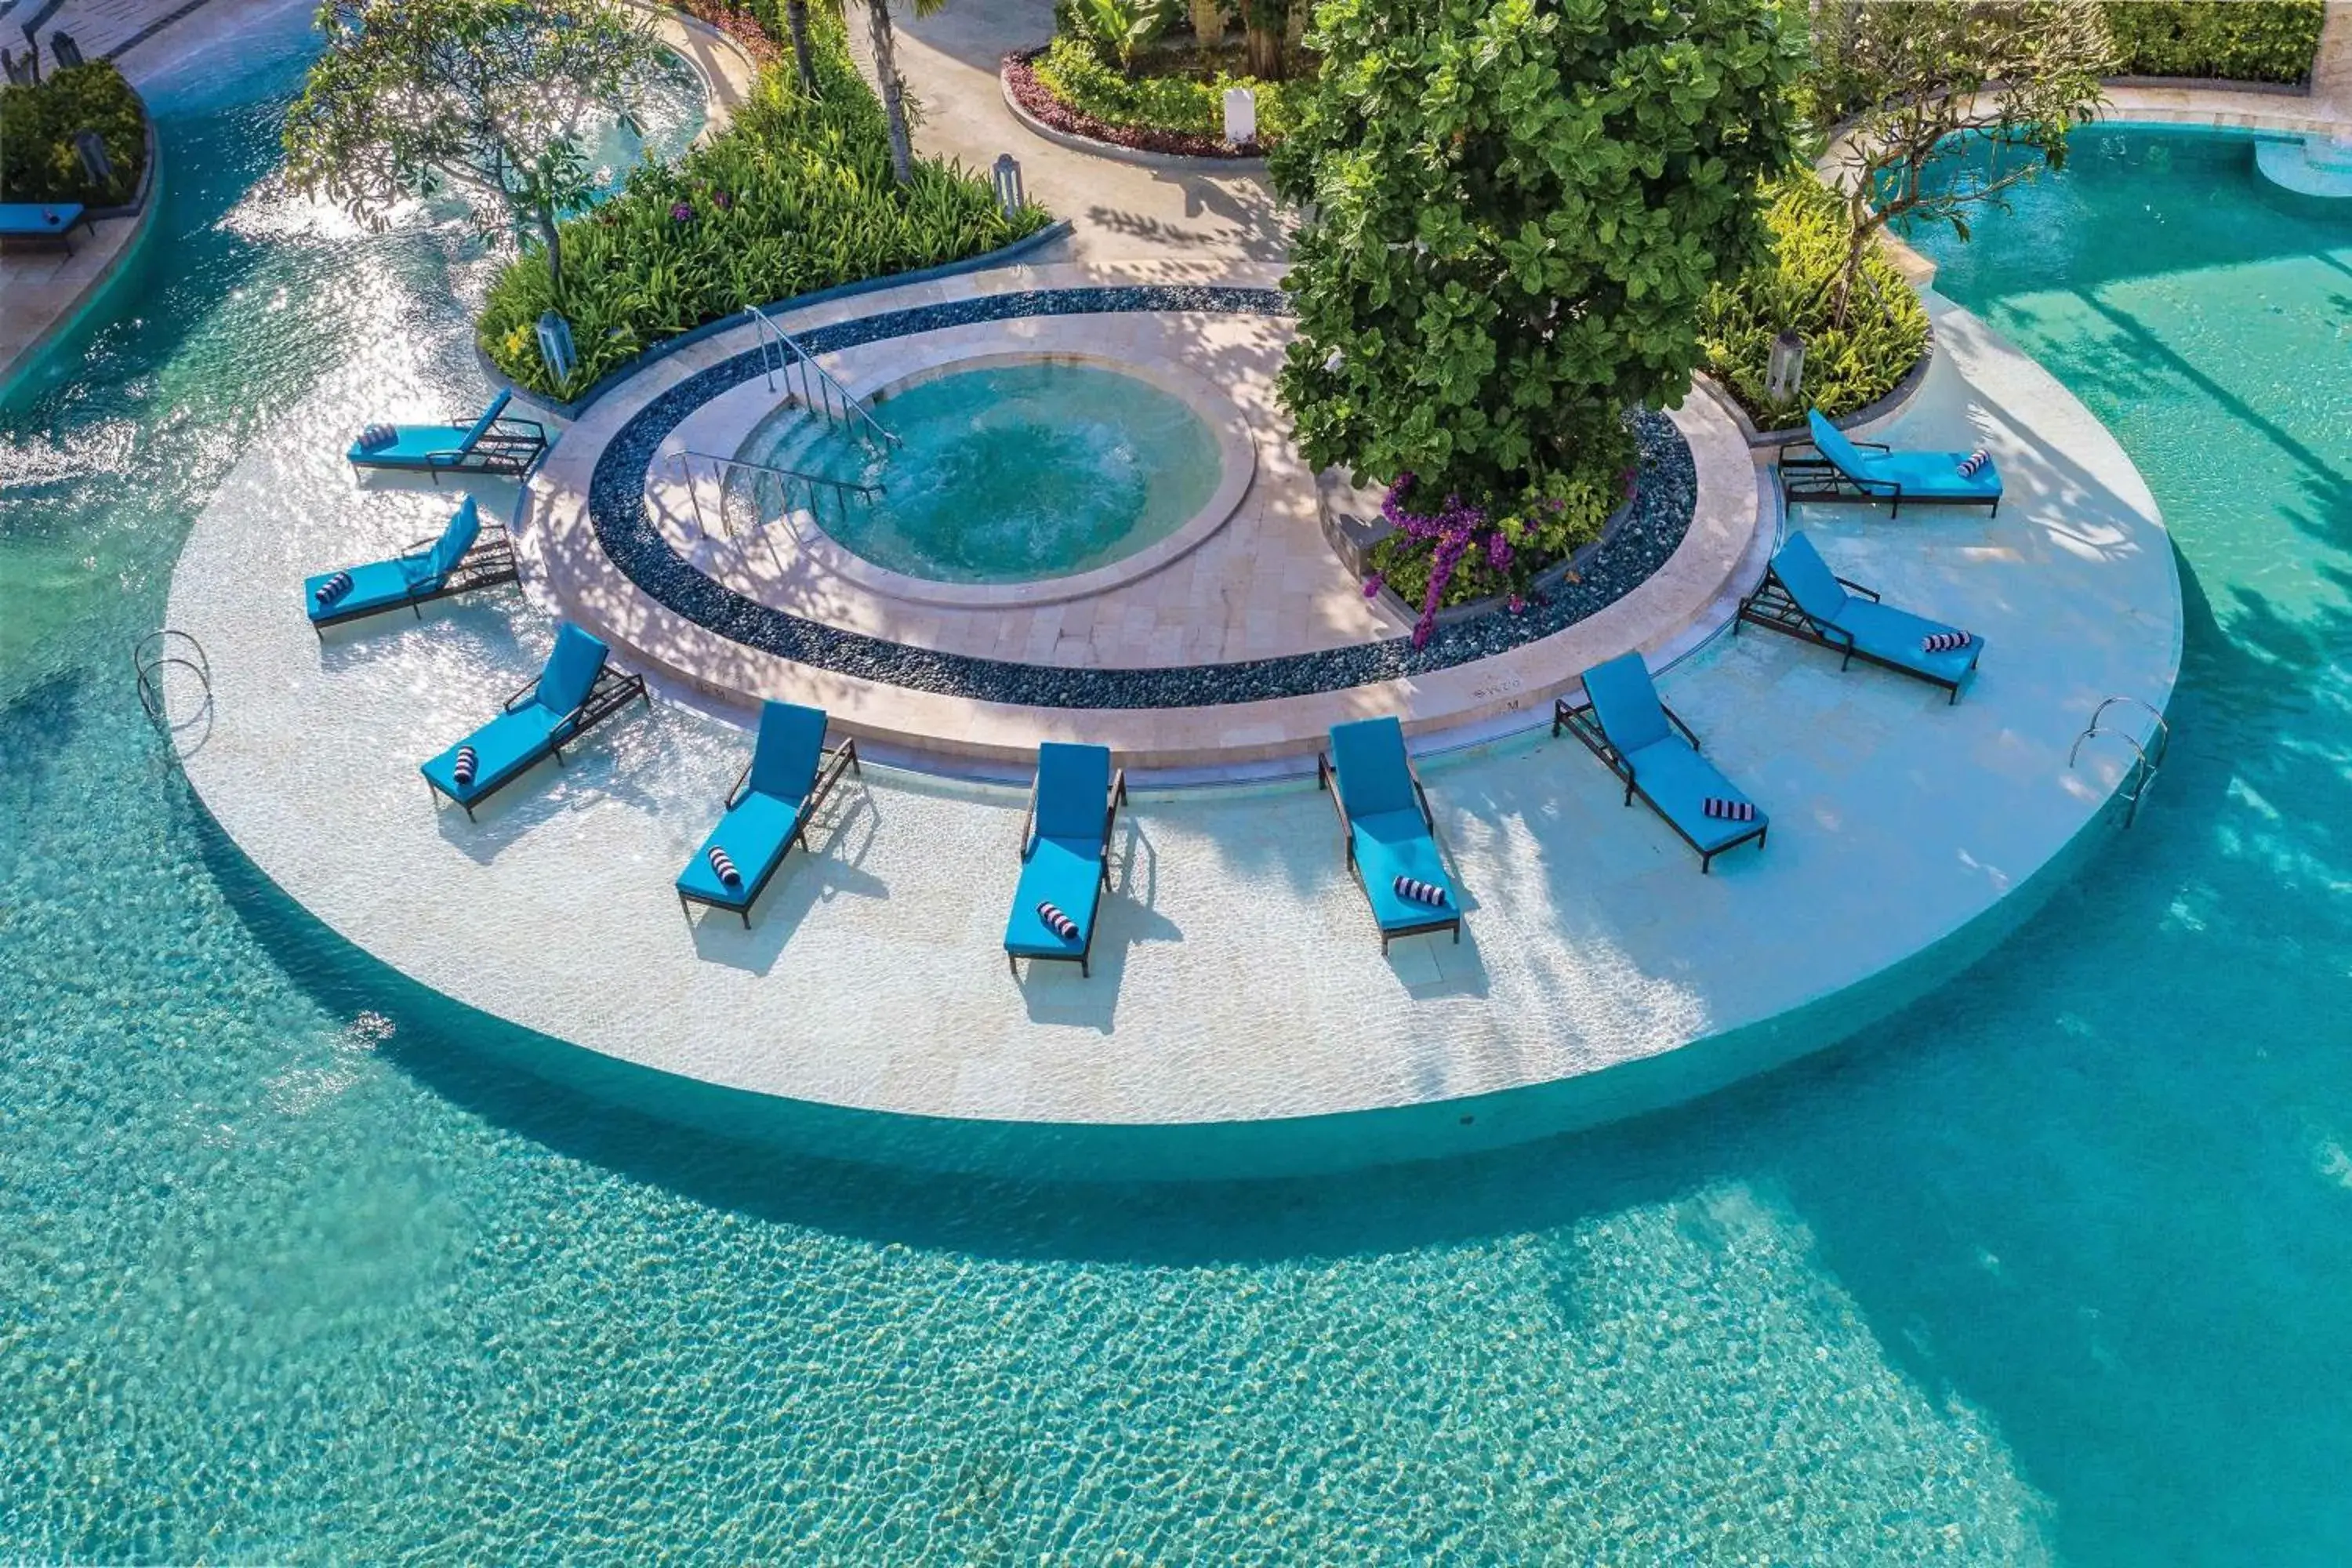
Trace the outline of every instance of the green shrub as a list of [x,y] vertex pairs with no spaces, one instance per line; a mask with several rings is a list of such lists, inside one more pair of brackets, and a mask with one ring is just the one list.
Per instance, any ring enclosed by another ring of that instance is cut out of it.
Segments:
[[1103,59],[1087,39],[1060,33],[1033,66],[1038,79],[1068,107],[1108,124],[1211,136],[1222,136],[1223,126],[1223,95],[1230,87],[1249,87],[1255,96],[1259,135],[1262,142],[1279,140],[1294,125],[1293,83],[1265,81],[1213,68],[1173,74],[1150,75],[1151,57],[1144,57],[1144,74],[1131,79]]
[[2300,84],[2309,79],[2325,18],[2324,0],[2181,0],[2165,5],[2129,0],[2102,6],[2122,60],[2120,74]]
[[[837,21],[819,26],[819,98],[801,97],[789,62],[769,69],[725,132],[671,164],[645,164],[633,173],[622,192],[562,226],[566,297],[554,299],[543,252],[534,249],[507,265],[492,286],[478,328],[478,342],[501,371],[528,388],[569,397],[656,342],[742,310],[822,288],[963,259],[1043,228],[1049,216],[1034,204],[1008,222],[988,182],[932,159],[919,161],[914,185],[902,193],[894,185],[884,112],[848,58]],[[572,322],[579,362],[570,380],[558,385],[541,359],[533,329],[541,312],[553,307]]]
[[[95,61],[55,70],[38,85],[0,88],[0,200],[11,202],[75,202],[96,207],[126,203],[139,184],[146,162],[146,119],[139,99],[110,61]],[[112,178],[100,187],[89,182],[71,138],[81,130],[96,131],[102,138],[114,170]]]
[[1771,340],[1782,330],[1795,330],[1807,343],[1800,400],[1835,418],[1886,396],[1910,370],[1927,347],[1929,325],[1924,306],[1895,268],[1875,247],[1867,254],[1851,319],[1843,330],[1831,326],[1831,287],[1844,261],[1846,231],[1841,201],[1808,171],[1788,174],[1771,186],[1767,218],[1773,257],[1711,291],[1699,314],[1706,368],[1764,428],[1791,424],[1797,408],[1770,406],[1764,394]]

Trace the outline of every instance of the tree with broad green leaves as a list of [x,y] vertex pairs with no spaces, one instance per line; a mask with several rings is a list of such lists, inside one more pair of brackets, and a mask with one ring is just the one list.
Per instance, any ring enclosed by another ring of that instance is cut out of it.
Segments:
[[608,0],[563,0],[560,10],[532,0],[331,0],[317,15],[327,48],[310,69],[303,96],[288,112],[283,136],[289,184],[309,195],[325,194],[361,221],[380,226],[402,200],[453,188],[468,197],[488,238],[533,229],[546,247],[556,290],[562,288],[558,220],[593,194],[582,138],[587,121],[603,113],[633,120],[660,48],[643,19]]
[[[1948,224],[1964,242],[1969,237],[1968,212],[2047,167],[2063,167],[2071,130],[2095,118],[2105,100],[2100,80],[2116,68],[2116,49],[2101,6],[2084,0],[1822,0],[1815,18],[1814,113],[1826,123],[1843,125],[1835,153],[1849,232],[1845,264],[1832,284],[1832,319],[1844,327],[1868,249],[1881,230],[1898,221]],[[1987,141],[2007,159],[1963,160],[1949,157],[1956,137]]]
[[1628,405],[1679,403],[1700,353],[1695,314],[1711,287],[1761,254],[1760,181],[1790,162],[1798,124],[1790,89],[1805,59],[1801,15],[1760,0],[1324,0],[1308,39],[1324,64],[1297,126],[1271,156],[1276,191],[1311,214],[1297,231],[1286,287],[1299,324],[1278,385],[1308,459],[1388,482],[1410,473],[1418,509],[1433,512],[1446,497],[1502,521],[1510,545],[1526,543],[1512,513],[1560,506],[1563,488],[1590,477],[1593,452],[1624,453],[1618,423]]

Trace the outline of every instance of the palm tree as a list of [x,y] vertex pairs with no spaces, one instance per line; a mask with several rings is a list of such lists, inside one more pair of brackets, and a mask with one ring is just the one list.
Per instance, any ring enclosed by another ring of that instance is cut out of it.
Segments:
[[817,84],[808,25],[809,17],[807,0],[786,0],[785,10],[789,33],[794,54],[801,88],[804,95],[813,98],[816,95]]
[[[894,35],[889,10],[890,0],[866,0],[870,42],[891,144],[894,174],[900,186],[911,185],[914,177],[911,136],[906,110],[904,86],[896,65]],[[914,13],[919,17],[933,14],[943,7],[947,0],[913,0]]]

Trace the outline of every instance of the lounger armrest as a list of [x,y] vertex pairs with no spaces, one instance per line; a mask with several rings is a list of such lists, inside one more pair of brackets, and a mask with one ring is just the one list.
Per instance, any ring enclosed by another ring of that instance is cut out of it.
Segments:
[[1778,449],[1776,461],[1800,460],[1826,461],[1816,444],[1809,437],[1781,443]]
[[[1681,718],[1661,700],[1659,706],[1661,710],[1672,725],[1692,747],[1695,752],[1703,749],[1699,738]],[[1629,758],[1627,763],[1630,772],[1631,763]]]
[[1880,601],[1881,596],[1878,592],[1849,579],[1838,576],[1835,580],[1851,592],[1857,594],[1874,603]]
[[535,677],[507,698],[502,705],[502,711],[510,713],[515,711],[535,694],[539,684],[539,678]]
[[740,805],[749,793],[748,784],[751,773],[751,764],[747,761],[724,799],[724,809],[731,811]]
[[1408,758],[1408,772],[1425,827],[1434,836],[1434,826],[1433,816],[1425,790],[1418,775],[1417,770]]
[[1351,826],[1348,813],[1337,784],[1336,773],[1331,764],[1328,752],[1318,751],[1318,788],[1328,794],[1339,822],[1346,861],[1351,868],[1354,864],[1354,849]]
[[1106,865],[1110,858],[1112,835],[1119,805],[1128,798],[1124,768],[1115,769],[1104,823],[1102,850]]
[[1024,862],[1029,858],[1035,843],[1033,832],[1037,795],[1038,780],[1033,777],[1032,784],[1027,797],[1020,838],[1020,856]]
[[509,426],[514,427],[518,431],[527,427],[531,434],[542,442],[546,440],[544,426],[540,421],[520,417],[503,416],[491,423],[490,430],[494,432],[506,433]]

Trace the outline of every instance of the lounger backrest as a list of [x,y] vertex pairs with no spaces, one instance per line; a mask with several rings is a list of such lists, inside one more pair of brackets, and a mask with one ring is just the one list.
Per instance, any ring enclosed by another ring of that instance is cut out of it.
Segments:
[[511,396],[510,389],[502,389],[468,431],[459,445],[460,452],[468,452],[488,431],[506,407]]
[[749,781],[752,791],[793,803],[804,800],[814,787],[822,759],[823,744],[828,720],[825,710],[772,700],[764,703]]
[[469,496],[458,509],[428,554],[428,565],[435,577],[446,577],[473,547],[480,530],[478,505]]
[[1848,594],[1803,532],[1792,533],[1774,558],[1771,570],[1806,616],[1822,623],[1832,622],[1847,603]]
[[1337,774],[1340,802],[1350,817],[1418,809],[1400,721],[1391,715],[1335,725],[1329,731],[1333,766]]
[[535,692],[535,701],[559,714],[569,712],[584,702],[608,657],[607,645],[567,622],[560,624],[555,643]]
[[1636,651],[1624,654],[1584,672],[1584,689],[1606,737],[1622,754],[1636,752],[1670,735],[1670,728],[1642,656]]
[[1108,747],[1045,742],[1039,749],[1034,830],[1040,837],[1084,840],[1099,839],[1103,834],[1111,778],[1111,754]]
[[1815,447],[1831,461],[1850,477],[1859,478],[1867,475],[1873,461],[1816,410],[1809,411],[1808,418],[1810,433]]

